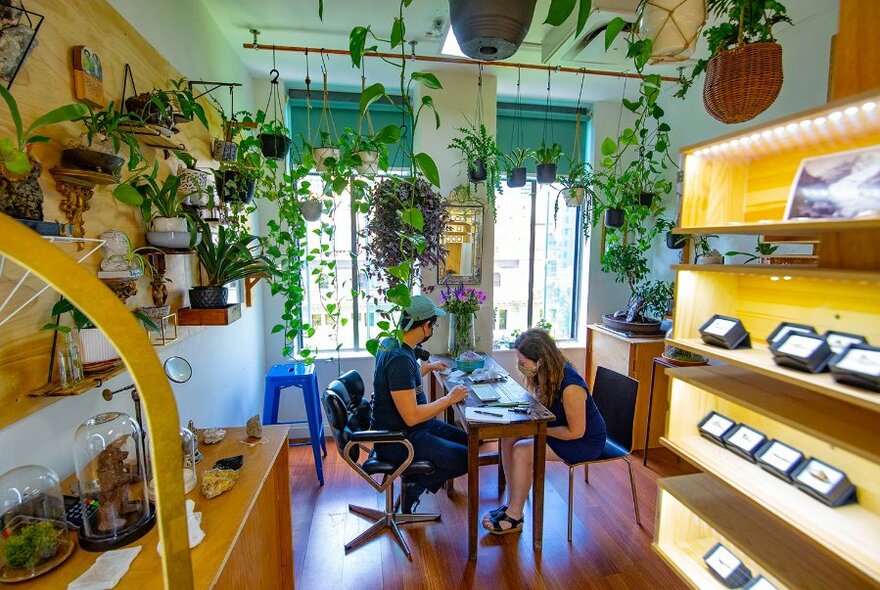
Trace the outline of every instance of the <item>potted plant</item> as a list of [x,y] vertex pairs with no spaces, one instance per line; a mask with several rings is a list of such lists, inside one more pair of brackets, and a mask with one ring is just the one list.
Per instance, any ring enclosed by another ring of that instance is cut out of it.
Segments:
[[174,151],[176,156],[185,166],[175,171],[180,178],[179,190],[184,196],[184,203],[192,206],[203,207],[213,206],[214,198],[213,174],[205,170],[200,170],[196,167],[197,159],[185,151]]
[[113,189],[113,193],[116,198],[122,201],[139,207],[147,230],[147,241],[154,246],[172,248],[188,248],[194,237],[188,226],[189,217],[182,207],[186,196],[180,189],[180,177],[172,174],[160,181],[157,177],[159,163],[155,163],[150,173],[141,173],[133,176]]
[[256,122],[259,126],[258,140],[260,141],[262,154],[267,158],[284,160],[290,151],[291,143],[291,139],[289,135],[289,131],[282,121],[274,120],[270,121],[266,121],[266,113],[260,109],[256,115]]
[[157,91],[164,101],[171,106],[172,115],[174,122],[190,122],[197,118],[204,126],[207,130],[208,126],[207,117],[203,107],[193,95],[189,82],[186,78],[181,78],[177,80],[169,80],[170,89]]
[[708,41],[710,57],[698,61],[690,75],[684,81],[676,96],[683,97],[693,80],[705,71],[703,99],[707,111],[717,120],[729,124],[751,120],[768,108],[777,98],[783,82],[782,47],[776,42],[772,27],[782,23],[792,24],[784,5],[778,0],[706,0],[709,11],[716,20],[714,25],[705,29],[702,34]]
[[221,119],[221,128],[223,132],[223,138],[212,137],[212,148],[211,153],[213,158],[219,162],[234,161],[237,157],[238,145],[233,141],[234,129],[233,122],[228,119],[222,106],[212,95],[209,95],[217,112]]
[[88,113],[78,119],[84,126],[85,132],[74,147],[63,150],[61,161],[65,164],[114,175],[118,175],[124,162],[123,158],[118,155],[123,144],[127,145],[129,158],[128,169],[135,170],[141,159],[141,149],[137,138],[129,131],[130,127],[138,123],[130,114],[117,111],[112,100],[102,109],[96,111],[88,104]]
[[335,166],[340,157],[340,149],[333,147],[329,132],[325,131],[321,131],[319,135],[320,139],[320,143],[319,147],[312,147],[311,152],[315,170],[318,172],[323,172],[327,170],[328,166]]
[[50,138],[33,134],[38,128],[48,125],[77,119],[87,113],[83,104],[70,104],[55,109],[38,118],[28,127],[24,128],[16,101],[6,88],[0,85],[0,93],[5,101],[12,121],[16,130],[16,138],[0,137],[0,211],[15,218],[37,221],[43,221],[43,196],[38,180],[42,167],[39,161],[31,155],[31,146],[36,143],[47,142]]
[[529,159],[535,156],[534,151],[526,148],[513,148],[510,153],[504,156],[507,169],[507,185],[511,188],[517,188],[525,186],[527,179],[527,170],[524,163]]
[[541,147],[535,151],[535,158],[537,163],[536,170],[537,181],[542,184],[549,184],[556,181],[556,165],[562,155],[562,148],[558,143],[554,143],[549,147],[542,141]]
[[594,195],[592,190],[593,176],[592,169],[588,164],[581,162],[573,162],[569,161],[569,173],[558,178],[563,187],[560,192],[564,193],[565,202],[568,207],[579,207],[587,195],[592,199]]
[[261,142],[255,137],[249,135],[242,139],[238,147],[237,157],[234,161],[222,162],[220,168],[215,173],[217,189],[222,201],[229,203],[250,203],[254,196],[257,182],[262,175],[266,161],[262,153]]
[[215,240],[206,222],[199,220],[201,238],[196,247],[196,253],[207,278],[202,286],[194,287],[189,290],[190,305],[195,309],[209,309],[226,307],[228,295],[225,284],[258,274],[270,274],[272,266],[264,255],[255,255],[251,249],[252,244],[257,243],[258,237],[249,235],[235,237],[230,229],[219,225]]
[[467,168],[468,178],[471,183],[486,182],[487,194],[490,202],[494,202],[494,190],[500,187],[498,159],[502,156],[497,148],[494,137],[488,134],[486,127],[481,123],[478,127],[471,125],[459,128],[460,136],[453,138],[447,149],[457,149],[462,153],[463,161]]
[[169,134],[173,132],[175,123],[191,121],[197,117],[207,129],[208,123],[204,108],[196,100],[185,77],[178,80],[169,80],[170,89],[157,89],[126,98],[125,103],[126,112],[130,113],[139,120],[141,124],[155,125],[164,128]]

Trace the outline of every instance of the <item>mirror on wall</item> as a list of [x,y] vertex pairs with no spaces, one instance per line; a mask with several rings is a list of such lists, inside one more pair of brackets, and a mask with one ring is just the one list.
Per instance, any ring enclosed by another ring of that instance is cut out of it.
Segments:
[[448,251],[447,257],[438,267],[438,284],[456,283],[471,284],[480,284],[481,274],[482,238],[484,209],[482,205],[476,204],[468,205],[448,205],[446,208],[449,218],[441,237],[442,244]]

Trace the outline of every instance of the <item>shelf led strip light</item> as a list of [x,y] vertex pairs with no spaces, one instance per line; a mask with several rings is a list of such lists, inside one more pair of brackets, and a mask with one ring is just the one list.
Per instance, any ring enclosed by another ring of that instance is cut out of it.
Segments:
[[692,156],[707,157],[728,155],[733,152],[749,151],[763,147],[772,147],[772,144],[788,139],[802,138],[807,134],[825,133],[829,126],[843,127],[851,125],[860,125],[866,121],[876,124],[880,118],[877,110],[879,98],[848,106],[843,106],[823,111],[816,115],[794,122],[743,135],[712,145],[697,149],[688,155]]

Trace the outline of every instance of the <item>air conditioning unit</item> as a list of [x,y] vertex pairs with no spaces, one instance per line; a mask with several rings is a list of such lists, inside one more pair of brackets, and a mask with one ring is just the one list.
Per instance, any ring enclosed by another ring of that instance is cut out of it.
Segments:
[[[639,0],[593,0],[592,9],[581,35],[575,35],[577,20],[577,6],[567,21],[560,26],[551,28],[542,41],[542,62],[546,64],[552,62],[558,65],[564,64],[578,66],[602,66],[623,67],[627,62],[626,53],[627,49],[626,34],[630,27],[635,26]],[[619,16],[629,23],[608,50],[605,49],[605,31],[609,22]]]

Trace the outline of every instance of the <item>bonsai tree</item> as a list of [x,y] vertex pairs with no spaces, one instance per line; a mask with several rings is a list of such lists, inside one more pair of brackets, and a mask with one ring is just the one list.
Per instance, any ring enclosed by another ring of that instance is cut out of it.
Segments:
[[460,150],[463,158],[461,162],[466,165],[470,182],[476,184],[482,182],[486,183],[487,200],[494,210],[495,191],[500,189],[499,161],[502,156],[496,145],[494,137],[488,134],[485,125],[481,123],[478,128],[472,124],[467,127],[458,128],[460,135],[454,138],[447,148]]

